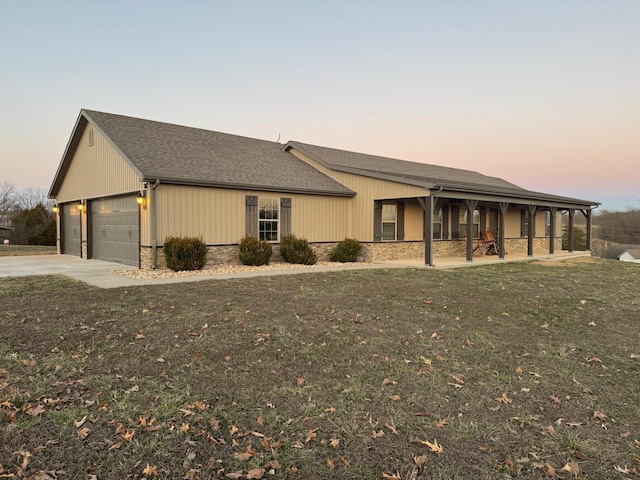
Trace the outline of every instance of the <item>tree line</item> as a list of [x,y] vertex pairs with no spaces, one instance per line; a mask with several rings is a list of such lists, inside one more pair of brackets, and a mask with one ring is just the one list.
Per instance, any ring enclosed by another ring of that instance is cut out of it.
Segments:
[[0,185],[0,228],[0,236],[2,240],[7,239],[13,244],[26,245],[56,245],[56,219],[52,208],[54,204],[48,197],[46,189],[35,187],[27,187],[19,190],[13,183],[2,181]]

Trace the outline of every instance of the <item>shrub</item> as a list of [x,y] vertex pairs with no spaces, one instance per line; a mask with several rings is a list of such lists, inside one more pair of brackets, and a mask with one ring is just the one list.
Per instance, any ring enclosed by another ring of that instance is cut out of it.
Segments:
[[280,245],[280,254],[287,263],[297,264],[314,265],[317,261],[317,256],[315,252],[305,239],[295,237],[293,234],[289,234],[282,237]]
[[201,238],[193,237],[170,237],[165,240],[163,247],[163,251],[167,267],[174,271],[195,270],[201,270],[206,263],[207,247]]
[[362,247],[358,240],[349,238],[345,238],[344,240],[338,243],[335,250],[331,253],[330,260],[333,262],[356,262],[358,252],[360,251]]
[[[573,247],[574,251],[583,251],[587,249],[586,244],[586,234],[584,230],[578,226],[573,226]],[[562,249],[566,251],[569,247],[569,227],[565,225],[563,228],[562,241]]]
[[258,266],[268,264],[272,253],[272,246],[268,243],[255,237],[243,237],[240,243],[239,250],[239,259],[241,263],[245,265]]

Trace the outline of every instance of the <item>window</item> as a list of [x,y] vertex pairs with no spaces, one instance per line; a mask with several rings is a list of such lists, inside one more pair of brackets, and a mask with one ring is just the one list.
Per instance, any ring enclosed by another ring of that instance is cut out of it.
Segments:
[[551,212],[547,211],[546,213],[545,211],[545,237],[549,237],[550,236],[551,228]]
[[259,239],[271,242],[277,242],[279,239],[278,230],[279,232],[279,199],[259,198],[259,212],[258,225]]
[[[472,227],[472,238],[480,238],[480,215],[479,210],[473,210]],[[466,235],[467,221],[467,209],[460,209],[460,232],[462,236]]]
[[442,239],[442,207],[440,206],[434,209],[433,216],[433,239]]
[[382,205],[382,241],[392,241],[396,240],[397,222],[397,205],[394,203],[386,203]]

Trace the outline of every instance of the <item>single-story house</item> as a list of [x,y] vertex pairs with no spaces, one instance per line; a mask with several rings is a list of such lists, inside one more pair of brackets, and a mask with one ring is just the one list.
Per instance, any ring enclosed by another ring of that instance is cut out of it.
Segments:
[[[292,233],[309,241],[323,260],[341,239],[354,237],[363,244],[363,261],[421,258],[431,266],[441,256],[461,255],[471,262],[482,231],[491,230],[499,243],[500,258],[507,252],[560,251],[562,214],[567,214],[570,227],[576,212],[581,212],[587,219],[587,245],[590,249],[591,213],[597,202],[529,191],[500,178],[466,170],[369,155],[291,141],[285,144],[95,111],[81,110],[48,193],[56,202],[59,253],[118,262],[142,268],[155,268],[163,264],[162,245],[168,236],[200,236],[208,246],[210,263],[237,262],[238,245],[244,236],[254,236],[277,245],[283,234]],[[574,250],[569,236],[569,250]]]
[[632,245],[618,244],[614,243],[609,246],[602,255],[600,258],[617,260],[635,263],[640,263],[640,245]]

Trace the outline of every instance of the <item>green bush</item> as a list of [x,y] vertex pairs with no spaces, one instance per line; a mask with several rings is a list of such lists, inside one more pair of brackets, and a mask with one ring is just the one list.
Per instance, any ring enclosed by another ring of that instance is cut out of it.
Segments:
[[246,265],[257,266],[269,264],[269,260],[272,254],[272,246],[268,243],[255,237],[243,237],[239,247],[239,259],[242,264]]
[[193,237],[170,237],[165,240],[163,247],[163,251],[167,267],[174,271],[197,270],[201,270],[206,263],[207,247],[201,238]]
[[306,239],[298,238],[293,234],[289,234],[282,237],[280,245],[280,254],[286,262],[294,264],[314,265],[317,261],[317,255]]
[[360,251],[362,247],[358,240],[349,238],[345,238],[344,240],[338,243],[335,250],[331,253],[330,260],[333,262],[356,262],[358,252]]
[[[573,251],[582,251],[587,250],[586,243],[586,234],[584,229],[578,226],[573,226]],[[569,227],[565,225],[563,228],[562,241],[562,250],[568,250],[569,246]]]

